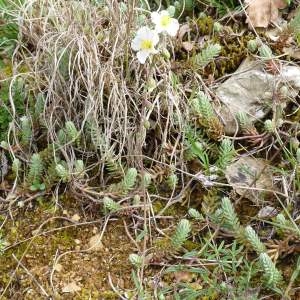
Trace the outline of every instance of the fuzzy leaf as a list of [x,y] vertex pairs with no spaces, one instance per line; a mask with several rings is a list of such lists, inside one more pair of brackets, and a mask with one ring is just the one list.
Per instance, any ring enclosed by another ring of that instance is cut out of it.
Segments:
[[177,250],[182,246],[187,239],[189,234],[191,230],[190,222],[186,219],[182,219],[177,226],[175,234],[173,235],[171,240],[172,242],[173,247]]
[[196,66],[200,68],[203,67],[204,67],[212,61],[215,57],[219,56],[220,53],[222,48],[221,47],[219,44],[212,44],[210,45],[209,45],[204,49],[199,54],[195,55],[193,59]]

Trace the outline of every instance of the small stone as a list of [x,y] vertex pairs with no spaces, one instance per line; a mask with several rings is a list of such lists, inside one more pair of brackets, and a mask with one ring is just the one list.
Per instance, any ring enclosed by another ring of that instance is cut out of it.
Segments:
[[242,196],[250,200],[255,203],[258,203],[263,200],[266,195],[278,190],[274,185],[273,180],[273,176],[271,167],[266,160],[262,159],[257,159],[250,157],[241,157],[235,162],[228,166],[225,171],[225,176],[228,182],[237,193]]
[[264,118],[269,112],[272,105],[274,84],[279,80],[289,87],[285,92],[286,94],[286,99],[296,96],[300,90],[300,67],[292,65],[283,64],[280,74],[275,74],[267,73],[265,70],[264,62],[259,62],[248,57],[239,67],[235,73],[218,87],[215,92],[217,97],[223,105],[220,107],[219,105],[215,107],[225,126],[225,131],[227,135],[233,135],[238,129],[236,118],[237,113],[245,112],[249,117],[251,122],[255,122]]
[[257,215],[258,218],[263,219],[269,219],[274,217],[280,212],[277,209],[271,206],[266,206],[261,209],[260,210]]
[[81,291],[81,287],[80,287],[75,283],[77,282],[72,282],[66,285],[62,288],[62,293],[72,293]]
[[54,266],[54,270],[57,272],[61,272],[63,268],[64,267],[60,264],[55,264]]
[[101,241],[101,235],[99,234],[95,234],[97,235],[92,236],[89,241],[88,246],[89,244],[89,250],[92,251],[96,251],[103,250],[104,247]]
[[82,218],[77,214],[74,214],[71,218],[72,221],[77,222]]
[[34,230],[30,233],[32,233],[32,236],[34,236],[38,235],[40,231],[38,230],[40,229],[35,229],[37,230]]
[[20,200],[22,201],[18,201],[17,204],[17,205],[19,208],[23,208],[24,206],[24,201]]

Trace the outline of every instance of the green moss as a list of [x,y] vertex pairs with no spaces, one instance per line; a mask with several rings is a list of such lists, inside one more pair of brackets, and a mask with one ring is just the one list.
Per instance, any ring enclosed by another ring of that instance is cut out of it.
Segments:
[[[101,299],[105,299],[107,298],[102,298],[102,295],[95,289],[88,289],[84,288],[80,291],[80,295],[75,296],[74,300],[92,300]],[[114,299],[116,298],[111,298]]]
[[[202,70],[199,71],[200,75],[207,77],[213,75],[214,80],[226,74],[231,74],[238,68],[241,63],[249,54],[247,46],[248,41],[254,39],[255,37],[252,32],[248,31],[242,32],[243,28],[235,27],[233,23],[232,27],[226,25],[221,32],[217,33],[214,32],[214,22],[213,18],[209,16],[205,16],[196,20],[191,21],[189,25],[191,29],[189,33],[189,40],[197,40],[206,36],[210,36],[209,44],[219,44],[222,48],[219,56],[210,63]],[[180,48],[177,52],[176,64],[176,68],[182,70],[182,74],[188,68],[193,68],[193,60],[189,57],[193,57],[202,51],[207,45],[205,44],[200,47],[195,46],[195,48],[188,56],[187,53]]]
[[199,18],[196,20],[197,28],[196,28],[199,34],[203,36],[204,35],[211,35],[213,32],[214,26],[214,22],[213,18],[209,16],[204,16],[206,17]]
[[184,242],[184,248],[188,250],[188,251],[197,250],[201,248],[201,244],[193,242],[194,241],[188,240]]
[[204,70],[203,75],[208,76],[213,73],[215,79],[221,77],[226,74],[230,74],[234,72],[239,66],[244,59],[248,56],[248,52],[247,45],[248,41],[254,38],[253,33],[246,33],[241,36],[226,34],[219,36],[214,36],[211,42],[220,44],[222,47],[222,49],[219,57],[209,64]]
[[111,291],[104,291],[106,292],[102,292],[101,295],[100,293],[101,299],[108,300],[112,300],[119,299],[119,297],[115,292]]
[[[0,98],[4,105],[1,105],[0,112],[0,140],[7,140],[7,132],[9,124],[12,121],[10,113],[8,109],[9,107],[9,99],[10,81],[8,80],[1,83],[0,88]],[[12,93],[15,107],[17,115],[22,116],[24,113],[25,108],[24,99],[25,101],[23,90],[23,86],[22,82],[17,80],[13,83],[12,88]],[[4,77],[3,75],[7,66],[2,62],[0,56],[0,79]],[[1,67],[2,64],[2,69]]]

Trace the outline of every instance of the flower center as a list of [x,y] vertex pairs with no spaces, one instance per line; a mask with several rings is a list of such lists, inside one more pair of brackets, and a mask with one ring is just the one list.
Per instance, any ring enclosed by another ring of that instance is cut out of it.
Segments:
[[143,40],[142,40],[140,48],[142,49],[140,50],[151,50],[153,47],[153,42],[151,40],[147,39]]
[[170,16],[166,15],[165,15],[161,17],[161,19],[160,23],[162,27],[166,27],[170,24],[171,18]]

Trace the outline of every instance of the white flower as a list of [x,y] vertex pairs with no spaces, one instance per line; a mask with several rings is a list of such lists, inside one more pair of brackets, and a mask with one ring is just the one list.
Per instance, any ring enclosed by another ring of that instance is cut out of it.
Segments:
[[159,37],[157,32],[145,26],[143,27],[142,27],[138,30],[136,35],[131,44],[132,49],[137,52],[137,57],[140,63],[144,64],[146,60],[149,55],[158,53],[158,52],[155,48],[155,47],[159,41]]
[[179,28],[179,23],[177,19],[171,18],[167,10],[164,10],[160,12],[161,13],[155,12],[151,13],[151,17],[152,21],[156,26],[156,28],[155,28],[158,33],[165,32],[166,32],[171,36],[176,36],[177,32]]

